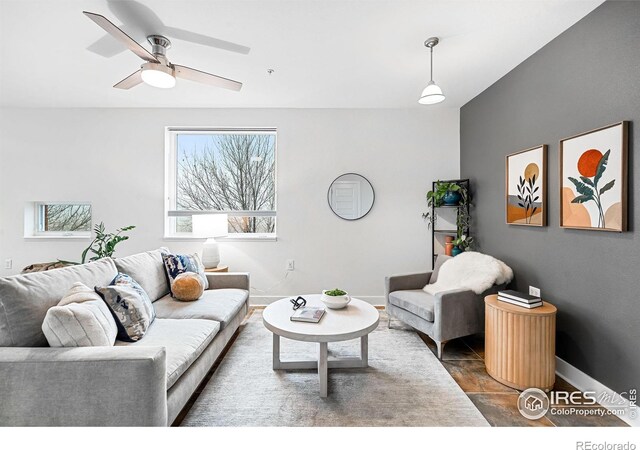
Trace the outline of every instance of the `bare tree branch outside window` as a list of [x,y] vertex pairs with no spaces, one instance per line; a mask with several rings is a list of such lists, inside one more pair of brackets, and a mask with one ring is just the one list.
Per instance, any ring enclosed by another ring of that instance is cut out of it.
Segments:
[[43,208],[41,231],[48,232],[54,232],[91,231],[91,206],[86,204],[45,204],[40,206]]
[[[178,134],[177,210],[220,210],[239,211],[243,210],[264,211],[275,209],[275,135],[263,133],[249,134]],[[275,229],[275,217],[259,217],[251,216],[243,217],[229,216],[229,233],[273,233]],[[177,221],[178,231],[187,232],[191,231],[191,218],[181,217]]]

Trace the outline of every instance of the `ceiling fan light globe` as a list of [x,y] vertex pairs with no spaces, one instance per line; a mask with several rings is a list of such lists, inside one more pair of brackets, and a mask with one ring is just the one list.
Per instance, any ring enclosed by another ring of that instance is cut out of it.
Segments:
[[175,86],[176,82],[172,69],[161,64],[147,63],[142,65],[141,79],[148,85],[159,88],[171,88]]
[[421,104],[436,104],[442,102],[446,98],[442,92],[441,88],[432,81],[430,81],[423,91],[418,101]]

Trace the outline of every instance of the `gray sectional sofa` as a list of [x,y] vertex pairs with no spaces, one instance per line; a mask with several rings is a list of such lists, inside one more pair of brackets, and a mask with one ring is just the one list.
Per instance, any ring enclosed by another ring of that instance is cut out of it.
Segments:
[[[117,259],[106,258],[92,263],[48,271],[0,278],[0,426],[164,426],[171,425],[239,327],[248,310],[249,290],[249,275],[245,273],[208,273],[209,288],[200,299],[194,302],[179,302],[169,296],[169,289],[160,249]],[[118,272],[129,274],[142,286],[154,302],[156,318],[142,339],[134,343],[117,341],[114,347],[49,348],[41,327],[47,310],[57,304],[74,282],[81,282],[89,286],[108,285]]]

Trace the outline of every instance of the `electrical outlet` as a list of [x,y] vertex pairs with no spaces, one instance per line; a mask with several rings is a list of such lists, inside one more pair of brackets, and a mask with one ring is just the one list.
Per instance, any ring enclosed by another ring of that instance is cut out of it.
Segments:
[[288,259],[286,262],[286,270],[289,271],[294,271],[295,269],[295,261],[292,259]]
[[5,261],[4,268],[7,269],[11,269],[12,267],[12,259],[6,259]]
[[529,295],[540,297],[541,296],[540,289],[532,286],[529,286]]

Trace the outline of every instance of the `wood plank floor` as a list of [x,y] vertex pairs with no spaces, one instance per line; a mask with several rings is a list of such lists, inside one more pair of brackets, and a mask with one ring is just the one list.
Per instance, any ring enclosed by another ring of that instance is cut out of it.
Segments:
[[[487,420],[492,426],[561,427],[629,426],[616,416],[583,416],[575,414],[565,415],[553,415],[549,412],[543,419],[532,421],[523,417],[517,409],[517,401],[520,391],[501,384],[487,374],[484,363],[484,335],[475,335],[454,340],[446,344],[443,353],[442,364]],[[574,392],[576,388],[558,376],[553,390]],[[435,342],[422,333],[418,332],[420,337],[434,354],[437,352]],[[600,405],[598,409],[606,409]]]

